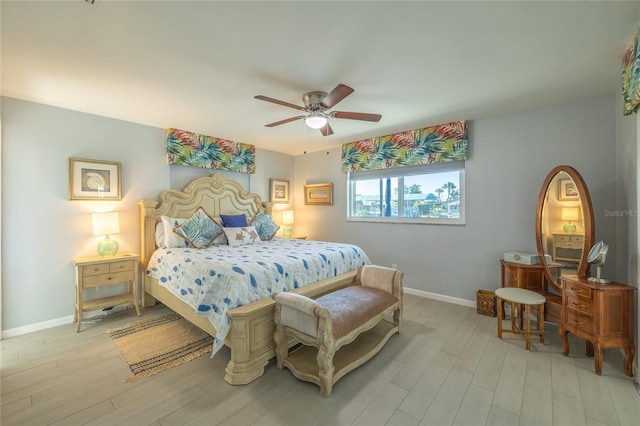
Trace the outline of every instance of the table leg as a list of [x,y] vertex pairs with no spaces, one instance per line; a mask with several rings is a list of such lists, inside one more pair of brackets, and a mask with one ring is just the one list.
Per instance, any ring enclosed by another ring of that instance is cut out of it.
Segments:
[[530,305],[526,303],[525,307],[525,311],[526,319],[525,318],[526,326],[525,338],[526,346],[526,350],[530,350],[531,346],[531,332],[530,311]]
[[[539,312],[538,323],[538,329],[540,332],[540,343],[543,344],[545,343],[545,338],[544,334],[545,330],[544,313],[544,303],[540,305],[539,304],[538,314]],[[539,319],[542,318],[542,320]]]
[[503,300],[498,297],[497,299],[497,303],[498,331],[498,337],[502,339],[502,322],[504,311],[503,304]]
[[625,374],[630,377],[634,376],[633,375],[632,368],[632,362],[635,356],[636,349],[634,344],[632,341],[626,349],[625,347],[625,354],[623,362],[624,370]]

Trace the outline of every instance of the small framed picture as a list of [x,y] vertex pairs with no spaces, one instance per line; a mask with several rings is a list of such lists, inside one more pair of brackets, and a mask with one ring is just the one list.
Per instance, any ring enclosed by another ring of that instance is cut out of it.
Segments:
[[289,180],[270,179],[270,201],[273,203],[281,203],[288,204],[290,199],[290,195]]
[[304,186],[305,190],[305,205],[333,205],[332,192],[332,183],[323,183],[321,184],[312,184]]
[[103,200],[108,201],[121,200],[121,163],[108,161],[73,158],[69,158],[69,200]]
[[574,182],[571,179],[559,180],[559,190],[558,199],[561,201],[570,201],[579,200],[579,195]]

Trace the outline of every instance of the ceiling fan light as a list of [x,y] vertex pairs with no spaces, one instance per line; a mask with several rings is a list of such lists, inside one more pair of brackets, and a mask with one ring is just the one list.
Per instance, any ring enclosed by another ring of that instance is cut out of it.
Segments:
[[304,119],[306,125],[310,128],[315,129],[319,129],[325,126],[327,126],[326,125],[328,121],[326,117],[319,115],[311,115],[307,117]]

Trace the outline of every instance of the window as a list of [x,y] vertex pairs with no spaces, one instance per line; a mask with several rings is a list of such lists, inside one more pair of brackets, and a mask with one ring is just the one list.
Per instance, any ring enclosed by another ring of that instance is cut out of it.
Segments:
[[464,224],[464,161],[404,167],[349,173],[347,178],[348,190],[348,206],[347,219],[352,221],[451,224]]

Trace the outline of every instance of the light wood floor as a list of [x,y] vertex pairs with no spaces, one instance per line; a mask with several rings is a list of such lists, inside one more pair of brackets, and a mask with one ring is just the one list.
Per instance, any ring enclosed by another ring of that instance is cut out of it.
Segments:
[[[287,370],[280,371],[270,362],[264,376],[249,385],[234,387],[223,381],[224,368],[229,356],[226,348],[212,359],[206,355],[153,377],[130,383],[122,383],[131,373],[115,345],[105,331],[137,319],[130,309],[94,324],[86,324],[78,335],[73,324],[7,339],[1,343],[1,425],[8,425],[219,425],[475,425],[640,425],[640,398],[631,379],[623,375],[620,351],[606,351],[602,377],[593,373],[593,360],[584,356],[584,342],[573,340],[571,357],[563,357],[556,327],[547,325],[547,345],[534,344],[531,352],[526,352],[521,336],[506,334],[503,340],[497,339],[496,318],[477,315],[474,309],[405,294],[405,309],[402,335],[394,337],[376,357],[338,381],[330,398],[321,397],[317,386],[296,380]],[[166,313],[166,308],[161,306],[145,310],[144,317]]]

